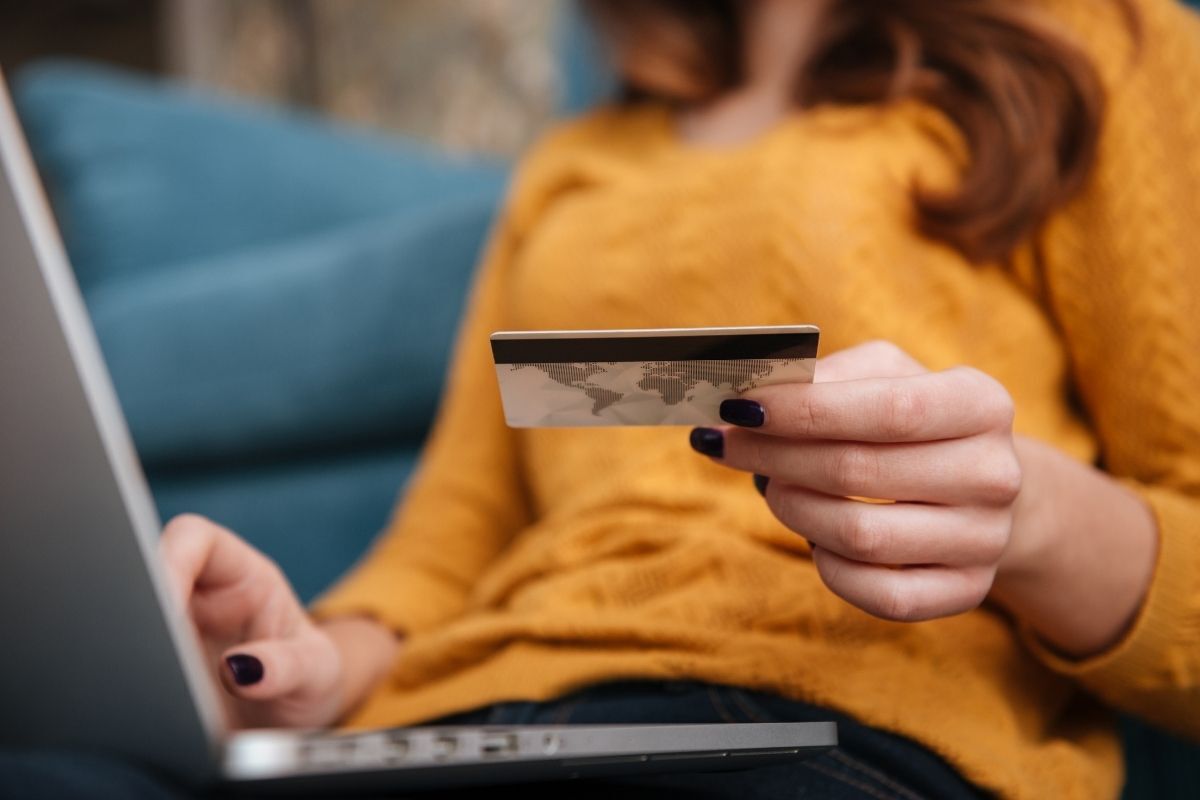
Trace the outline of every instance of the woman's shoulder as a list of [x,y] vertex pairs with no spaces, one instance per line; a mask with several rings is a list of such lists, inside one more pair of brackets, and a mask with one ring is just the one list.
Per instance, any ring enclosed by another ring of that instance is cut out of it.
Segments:
[[1146,183],[1176,183],[1170,164],[1178,161],[1180,167],[1195,165],[1200,159],[1200,56],[1200,14],[1178,0],[1039,0],[1061,23],[1093,62],[1105,90],[1105,114],[1096,172],[1102,178],[1105,173],[1140,171],[1136,187],[1105,179],[1090,181],[1089,193],[1138,190]]
[[[1037,0],[1037,5],[1079,46],[1086,52],[1110,89],[1125,82],[1132,70],[1153,68],[1162,58],[1145,59],[1146,55],[1165,50],[1179,56],[1181,51],[1200,52],[1200,14],[1180,0]],[[1192,64],[1178,63],[1180,69],[1187,70]]]
[[[1114,54],[1118,37],[1114,21],[1090,20],[1079,9],[1117,5],[1119,0],[1044,0],[1074,10],[1085,45],[1103,76],[1107,97],[1105,117],[1097,158],[1084,189],[1049,220],[1038,249],[1060,320],[1073,313],[1083,320],[1076,327],[1081,337],[1112,326],[1117,311],[1138,309],[1146,336],[1164,337],[1169,329],[1194,330],[1195,261],[1200,249],[1200,234],[1193,223],[1200,215],[1196,189],[1200,181],[1200,15],[1175,0],[1129,0],[1127,6],[1137,13],[1132,50]],[[1132,324],[1116,330],[1137,329]]]

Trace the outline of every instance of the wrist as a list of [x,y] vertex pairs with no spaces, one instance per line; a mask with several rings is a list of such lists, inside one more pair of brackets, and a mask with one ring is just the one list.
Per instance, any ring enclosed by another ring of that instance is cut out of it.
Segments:
[[317,626],[332,640],[340,660],[341,679],[337,688],[336,712],[331,722],[342,719],[362,702],[366,697],[389,673],[400,652],[402,639],[376,620],[366,616],[343,616],[320,621]]
[[1059,494],[1056,484],[1057,470],[1049,462],[1056,457],[1065,458],[1044,444],[1022,436],[1014,436],[1014,446],[1021,469],[1022,478],[1020,490],[1013,506],[1012,527],[1009,544],[998,565],[992,593],[1002,600],[1013,586],[1040,579],[1057,560],[1055,551],[1063,539],[1059,534],[1060,523],[1056,518],[1056,498]]
[[1052,649],[1069,657],[1084,658],[1110,648],[1128,628],[1141,605],[1151,579],[1158,546],[1156,522],[1142,498],[1104,473],[1039,442],[1018,437],[1015,442],[1023,473],[1023,484],[1013,511],[1013,530],[1009,548],[999,564],[990,596]]

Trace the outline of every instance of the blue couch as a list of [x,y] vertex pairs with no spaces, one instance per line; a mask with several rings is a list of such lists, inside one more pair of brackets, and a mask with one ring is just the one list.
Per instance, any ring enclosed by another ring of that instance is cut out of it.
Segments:
[[[235,529],[278,561],[305,599],[317,593],[356,559],[383,524],[410,470],[436,405],[444,366],[467,284],[507,178],[508,164],[448,157],[425,147],[371,135],[302,116],[220,100],[90,66],[52,63],[26,71],[15,84],[15,98],[161,513],[202,512]],[[1131,769],[1126,798],[1200,798],[1200,756],[1195,748],[1133,721],[1124,722]],[[586,107],[608,86],[573,27],[565,38],[570,68],[564,110]]]

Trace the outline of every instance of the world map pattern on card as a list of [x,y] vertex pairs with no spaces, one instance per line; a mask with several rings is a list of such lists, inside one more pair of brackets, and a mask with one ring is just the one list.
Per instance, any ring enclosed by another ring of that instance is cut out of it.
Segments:
[[721,424],[718,408],[723,400],[736,397],[760,385],[812,381],[814,358],[769,358],[765,359],[549,362],[496,364],[508,425],[515,427],[556,427],[622,425],[678,425]]

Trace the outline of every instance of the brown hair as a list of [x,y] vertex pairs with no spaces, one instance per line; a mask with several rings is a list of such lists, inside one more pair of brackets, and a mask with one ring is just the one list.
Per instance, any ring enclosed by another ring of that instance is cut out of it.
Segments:
[[[917,229],[958,249],[972,262],[1004,260],[1083,186],[1095,158],[1105,94],[1089,57],[1021,0],[802,0],[822,4],[810,56],[797,77],[797,103],[805,107],[824,102],[863,104],[915,98],[942,110],[961,131],[970,156],[957,187],[944,192],[913,186]],[[740,0],[588,0],[589,10],[615,42],[628,96],[685,104],[702,102],[737,86],[742,78]],[[1138,25],[1129,0],[1117,0],[1132,30]]]

